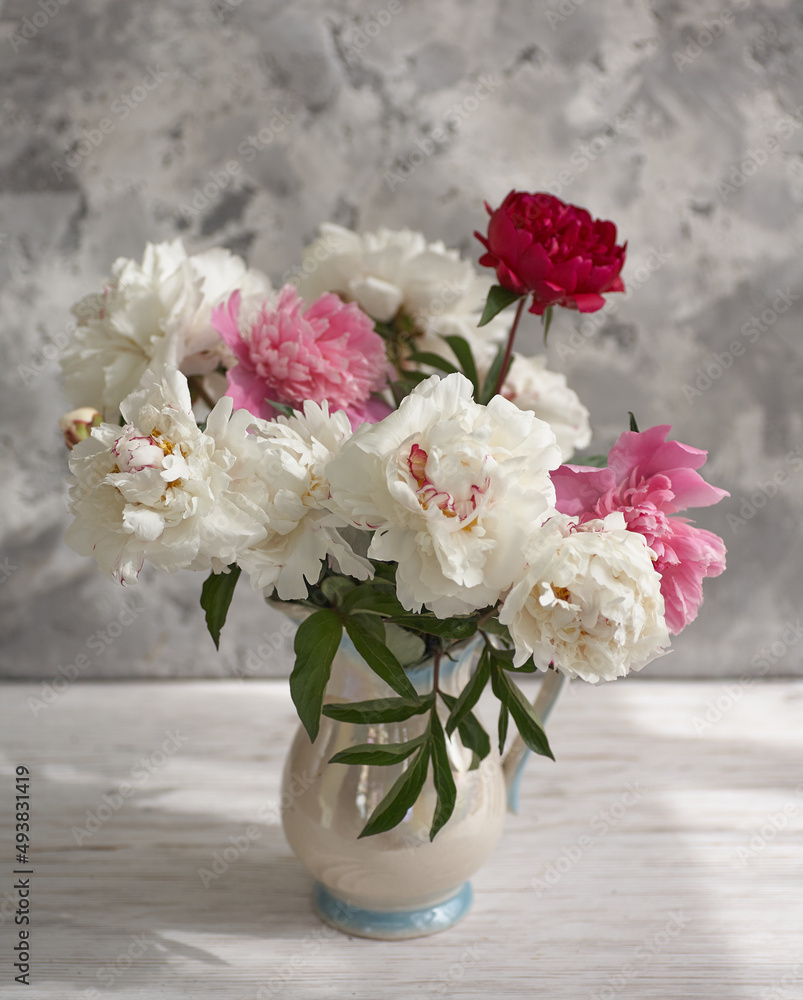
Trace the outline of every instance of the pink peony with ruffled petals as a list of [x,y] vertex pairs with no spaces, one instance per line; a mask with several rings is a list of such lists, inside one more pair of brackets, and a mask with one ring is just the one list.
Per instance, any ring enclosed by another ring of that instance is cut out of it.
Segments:
[[665,600],[666,619],[670,632],[677,634],[696,617],[703,598],[701,581],[706,577],[716,577],[724,571],[726,551],[723,539],[709,531],[694,527],[687,518],[672,516],[687,508],[713,505],[730,494],[707,483],[697,471],[705,462],[708,452],[674,441],[665,441],[671,426],[660,425],[643,432],[628,431],[622,434],[609,454],[607,468],[565,465],[551,473],[557,496],[556,506],[560,512],[579,518],[581,523],[618,511],[623,513],[628,529],[643,534],[656,557],[654,565],[661,578],[661,591]]
[[385,402],[370,395],[385,388],[387,380],[387,363],[384,342],[375,331],[373,321],[354,304],[344,304],[336,294],[326,293],[307,307],[293,285],[284,285],[275,304],[264,302],[252,317],[242,319],[240,292],[233,293],[226,304],[213,310],[212,323],[238,360],[227,372],[228,394],[234,399],[234,408],[245,408],[255,415],[269,420],[278,414],[268,399],[300,409],[305,399],[320,404],[327,399],[331,410],[344,409],[354,427],[364,422],[376,422],[392,410]]

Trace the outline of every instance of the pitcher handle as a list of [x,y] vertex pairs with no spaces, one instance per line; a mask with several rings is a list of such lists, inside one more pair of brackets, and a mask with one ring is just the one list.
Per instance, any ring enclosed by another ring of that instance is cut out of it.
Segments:
[[[520,785],[527,760],[531,752],[518,734],[504,759],[503,769],[507,790],[508,811],[517,814],[519,806]],[[534,711],[544,726],[567,679],[563,674],[553,669],[546,673],[533,706]]]

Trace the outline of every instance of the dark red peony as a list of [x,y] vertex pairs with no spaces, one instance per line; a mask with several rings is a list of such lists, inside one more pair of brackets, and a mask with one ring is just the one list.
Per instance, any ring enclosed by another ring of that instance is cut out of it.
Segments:
[[612,221],[593,219],[586,210],[566,203],[547,193],[530,193],[511,191],[496,211],[485,202],[490,218],[487,237],[474,233],[487,249],[479,264],[495,268],[499,284],[510,291],[534,296],[529,312],[541,315],[547,307],[556,305],[593,313],[604,306],[603,293],[625,291],[620,274],[625,259],[626,244],[616,245],[617,229]]

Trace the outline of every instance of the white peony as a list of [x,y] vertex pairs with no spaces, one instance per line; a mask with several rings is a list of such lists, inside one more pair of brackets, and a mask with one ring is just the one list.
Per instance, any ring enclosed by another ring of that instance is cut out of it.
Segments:
[[546,369],[546,359],[544,355],[529,357],[515,354],[501,393],[522,410],[531,410],[542,420],[546,421],[554,431],[565,462],[569,461],[576,450],[584,448],[590,443],[592,435],[589,412],[572,389],[568,387],[566,375]]
[[652,566],[653,555],[642,535],[627,530],[622,512],[615,512],[602,519],[579,525],[564,515],[555,515],[534,534],[528,553],[528,569],[506,597],[498,620],[508,626],[516,648],[514,663],[519,666],[532,656],[537,667],[545,670],[550,663],[570,678],[579,677],[592,683],[621,677],[642,667],[667,650],[670,640],[665,620],[659,575]]
[[267,532],[258,475],[264,460],[254,436],[248,432],[255,419],[244,409],[231,414],[232,400],[225,396],[210,413],[206,432],[199,429],[193,415],[186,378],[173,368],[166,368],[159,376],[148,370],[142,381],[142,387],[122,401],[123,426],[107,423],[92,429],[91,437],[78,443],[71,453],[70,468],[74,476],[70,506],[75,518],[65,534],[69,545],[82,555],[94,556],[101,570],[124,584],[135,581],[146,559],[157,568],[170,572],[183,569],[223,571],[245,545],[260,541]]
[[419,333],[442,336],[452,334],[477,337],[483,340],[502,339],[506,334],[509,322],[500,318],[478,331],[477,326],[492,279],[477,273],[470,262],[461,259],[458,251],[446,248],[442,242],[427,243],[423,234],[406,229],[398,231],[382,228],[374,233],[358,234],[333,223],[320,226],[320,237],[304,250],[301,276],[298,281],[299,291],[308,302],[328,291],[334,291],[354,301],[375,320],[388,323],[399,316],[414,323]]
[[397,561],[397,594],[404,607],[417,613],[424,604],[440,618],[469,613],[494,603],[524,569],[524,550],[527,537],[553,510],[555,495],[548,471],[560,465],[560,453],[548,425],[499,396],[483,407],[473,401],[471,384],[463,375],[453,374],[441,379],[435,375],[418,386],[394,412],[375,425],[362,425],[328,467],[332,509],[349,519],[357,527],[376,530],[367,554],[379,560]]
[[243,260],[220,247],[189,257],[179,239],[169,243],[148,244],[141,263],[123,257],[116,261],[102,293],[87,296],[72,308],[78,323],[73,339],[61,358],[67,398],[76,406],[96,406],[107,420],[115,420],[122,400],[137,387],[147,368],[168,364],[190,375],[211,373],[225,357],[225,344],[211,325],[211,310],[239,288],[245,294],[269,294],[270,284],[261,273],[248,269]]
[[330,416],[326,400],[320,405],[306,400],[303,413],[269,422],[260,421],[254,433],[265,456],[263,505],[267,516],[268,530],[265,539],[245,548],[238,557],[238,563],[249,575],[253,589],[275,590],[281,599],[307,597],[306,581],[314,584],[320,576],[321,560],[330,557],[339,571],[364,580],[372,574],[371,563],[355,554],[336,529],[347,524],[327,510],[330,490],[326,475],[326,466],[352,434],[349,419],[341,409]]
[[[554,431],[565,462],[569,461],[576,450],[584,448],[590,443],[592,435],[589,412],[572,389],[568,387],[566,375],[547,369],[545,355],[529,357],[514,353],[501,394],[521,409],[533,411],[539,419],[546,421]],[[484,381],[498,350],[498,345],[482,341],[479,337],[462,332],[474,354],[481,385]],[[422,337],[418,345],[419,350],[434,352],[457,367],[458,360],[447,342],[437,335]]]

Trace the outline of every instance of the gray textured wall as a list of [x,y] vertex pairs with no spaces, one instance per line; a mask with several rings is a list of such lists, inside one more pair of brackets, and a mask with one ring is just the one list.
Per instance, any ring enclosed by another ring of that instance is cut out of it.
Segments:
[[[588,326],[564,311],[552,328],[551,364],[563,368],[593,413],[596,451],[609,446],[634,408],[642,426],[671,421],[679,438],[710,449],[709,478],[733,497],[697,522],[724,535],[730,551],[728,574],[708,584],[701,618],[647,674],[737,674],[764,669],[755,658],[768,647],[778,674],[803,671],[803,633],[787,627],[802,612],[800,574],[803,442],[800,268],[803,186],[803,8],[793,0],[653,0],[542,3],[531,0],[407,0],[370,8],[354,2],[69,0],[9,1],[1,6],[0,206],[2,477],[0,563],[2,674],[19,677],[96,676],[273,673],[287,669],[289,650],[277,617],[243,586],[218,656],[204,632],[197,601],[202,580],[196,576],[162,577],[122,592],[64,546],[66,458],[55,421],[65,408],[53,355],[67,327],[71,302],[98,285],[117,255],[140,255],[145,241],[182,236],[193,251],[222,243],[277,278],[294,264],[321,220],[360,228],[412,226],[478,256],[470,232],[484,223],[483,198],[495,203],[512,187],[551,190],[617,222],[630,247],[625,277],[634,292]],[[179,209],[233,158],[243,171],[192,215]],[[237,146],[274,120],[271,142],[247,163]],[[114,126],[96,146],[75,145],[106,117]],[[447,142],[426,139],[446,118],[452,123]],[[534,321],[526,332],[534,348],[539,334]]]

